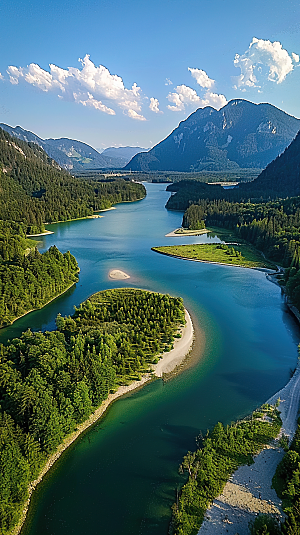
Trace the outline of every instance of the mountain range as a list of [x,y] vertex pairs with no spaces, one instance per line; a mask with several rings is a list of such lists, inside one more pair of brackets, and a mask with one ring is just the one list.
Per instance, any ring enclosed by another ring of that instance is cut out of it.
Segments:
[[125,167],[126,170],[141,171],[208,171],[237,170],[241,168],[264,168],[281,153],[290,143],[296,135],[300,128],[300,120],[267,103],[257,104],[241,99],[236,99],[231,101],[219,110],[209,107],[197,110],[179,125],[170,135],[147,152],[136,154]]
[[1,123],[0,127],[11,135],[23,141],[36,143],[47,153],[49,157],[53,159],[58,163],[60,167],[71,172],[81,172],[87,170],[111,168],[121,168],[138,152],[144,150],[139,147],[122,147],[116,148],[112,147],[107,149],[101,153],[85,143],[68,138],[52,139],[43,139],[32,132],[24,129],[19,126],[14,127]]

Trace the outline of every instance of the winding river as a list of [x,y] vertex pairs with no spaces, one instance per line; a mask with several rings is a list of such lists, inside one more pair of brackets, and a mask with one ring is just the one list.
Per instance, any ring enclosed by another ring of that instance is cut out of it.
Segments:
[[[46,476],[33,496],[27,520],[22,535],[84,535],[167,535],[171,507],[176,498],[176,488],[183,482],[177,471],[182,457],[188,449],[194,449],[196,436],[220,420],[225,423],[243,417],[281,388],[289,379],[290,370],[296,366],[300,328],[285,307],[279,288],[267,280],[263,272],[246,269],[190,262],[156,254],[150,247],[175,243],[199,243],[210,239],[206,236],[177,238],[166,238],[166,234],[181,224],[182,213],[167,212],[164,207],[169,195],[162,184],[147,184],[147,197],[142,201],[117,205],[116,209],[103,213],[103,218],[77,221],[48,226],[56,233],[42,238],[41,250],[55,243],[62,252],[69,250],[76,256],[81,269],[79,284],[42,310],[29,314],[1,333],[1,342],[18,335],[29,326],[35,330],[54,329],[56,313],[72,314],[73,308],[93,293],[102,289],[127,286],[143,288],[182,296],[197,329],[197,342],[194,352],[196,363],[169,381],[157,380],[115,402],[101,419],[66,451]],[[108,274],[111,269],[121,269],[132,277],[124,281],[109,280]]]

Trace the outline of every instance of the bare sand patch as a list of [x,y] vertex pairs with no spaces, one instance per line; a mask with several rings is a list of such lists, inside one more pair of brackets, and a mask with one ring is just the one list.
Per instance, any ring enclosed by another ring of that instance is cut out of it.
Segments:
[[184,229],[181,227],[179,228],[178,228],[165,235],[165,237],[170,237],[195,236],[209,233],[210,232],[208,229],[192,230]]
[[185,317],[186,323],[184,327],[180,329],[181,338],[175,339],[174,344],[174,349],[173,349],[166,353],[162,354],[162,358],[154,367],[154,372],[157,377],[161,377],[165,374],[168,374],[174,370],[184,359],[189,352],[192,346],[194,337],[194,330],[190,315],[186,309],[185,312]]
[[120,270],[116,269],[109,271],[109,277],[112,279],[118,280],[122,280],[130,278],[130,276],[124,272]]

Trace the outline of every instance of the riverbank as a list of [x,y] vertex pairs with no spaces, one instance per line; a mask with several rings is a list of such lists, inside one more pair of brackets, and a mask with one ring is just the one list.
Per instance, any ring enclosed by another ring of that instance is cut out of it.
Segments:
[[[78,283],[76,282],[72,282],[67,288],[60,293],[56,295],[48,301],[45,303],[39,308],[37,308],[29,310],[12,320],[9,324],[0,326],[0,329],[6,328],[12,325],[18,320],[34,311],[40,310],[65,293],[76,284]],[[79,273],[79,269],[78,272],[76,273]]]
[[183,361],[189,352],[192,346],[194,338],[194,332],[191,317],[185,308],[185,315],[186,323],[180,330],[181,338],[175,338],[174,345],[174,349],[167,353],[163,353],[161,359],[156,365],[152,365],[152,370],[142,376],[141,380],[135,381],[128,385],[119,387],[116,392],[109,394],[106,400],[90,415],[88,419],[78,426],[76,430],[64,439],[54,454],[52,454],[41,471],[37,479],[31,483],[28,489],[28,498],[25,502],[21,517],[18,523],[10,533],[10,535],[19,535],[26,518],[32,493],[52,466],[61,455],[81,434],[98,420],[105,412],[111,403],[122,396],[132,391],[140,388],[146,383],[153,380],[154,376],[161,377],[165,373],[171,371]]
[[[183,260],[219,265],[255,269],[268,272],[270,271],[274,272],[274,265],[265,261],[260,260],[260,253],[256,253],[252,247],[250,248],[244,244],[239,246],[243,248],[243,252],[246,256],[241,256],[237,257],[232,255],[229,257],[227,253],[220,248],[219,244],[195,244],[191,245],[172,246],[152,247],[151,250],[157,253]],[[213,254],[217,247],[221,249],[217,249],[218,255],[222,257],[222,260],[213,260]],[[194,257],[199,255],[199,247],[201,247],[201,255],[207,257],[205,258]],[[235,262],[233,261],[239,257],[239,262]],[[228,261],[221,261],[225,258]],[[211,248],[215,245],[215,249]],[[182,253],[186,250],[186,254]],[[190,256],[186,256],[187,253]]]
[[26,238],[34,237],[37,237],[49,235],[54,234],[54,232],[52,231],[48,231],[46,230],[45,232],[34,234],[28,234],[27,233]]
[[[278,464],[285,455],[277,440],[271,445],[266,447],[255,457],[253,465],[249,466],[245,465],[240,467],[228,480],[221,495],[216,498],[211,506],[207,511],[205,519],[197,535],[212,535],[225,533],[229,535],[249,535],[248,524],[259,513],[271,514],[282,520],[285,517],[281,507],[282,503],[272,486],[272,479]],[[282,424],[280,435],[288,435],[290,442],[294,435],[297,425],[297,419],[300,397],[300,368],[298,364],[296,371],[286,386],[271,397],[266,403],[273,404],[280,398],[279,408]]]

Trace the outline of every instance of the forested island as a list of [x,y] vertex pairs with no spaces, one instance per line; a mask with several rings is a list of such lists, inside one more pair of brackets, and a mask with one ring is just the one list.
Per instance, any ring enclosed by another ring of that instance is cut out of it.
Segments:
[[0,518],[1,534],[6,535],[18,521],[28,494],[28,486],[37,476],[49,457],[56,449],[58,445],[106,399],[109,393],[115,391],[120,386],[137,380],[157,362],[160,354],[170,350],[179,328],[185,322],[182,298],[173,298],[167,295],[132,289],[120,289],[99,292],[80,305],[72,317],[56,317],[57,330],[43,333],[27,331],[6,345],[0,345],[0,388],[1,404],[0,427],[0,463],[2,468],[0,472]]

